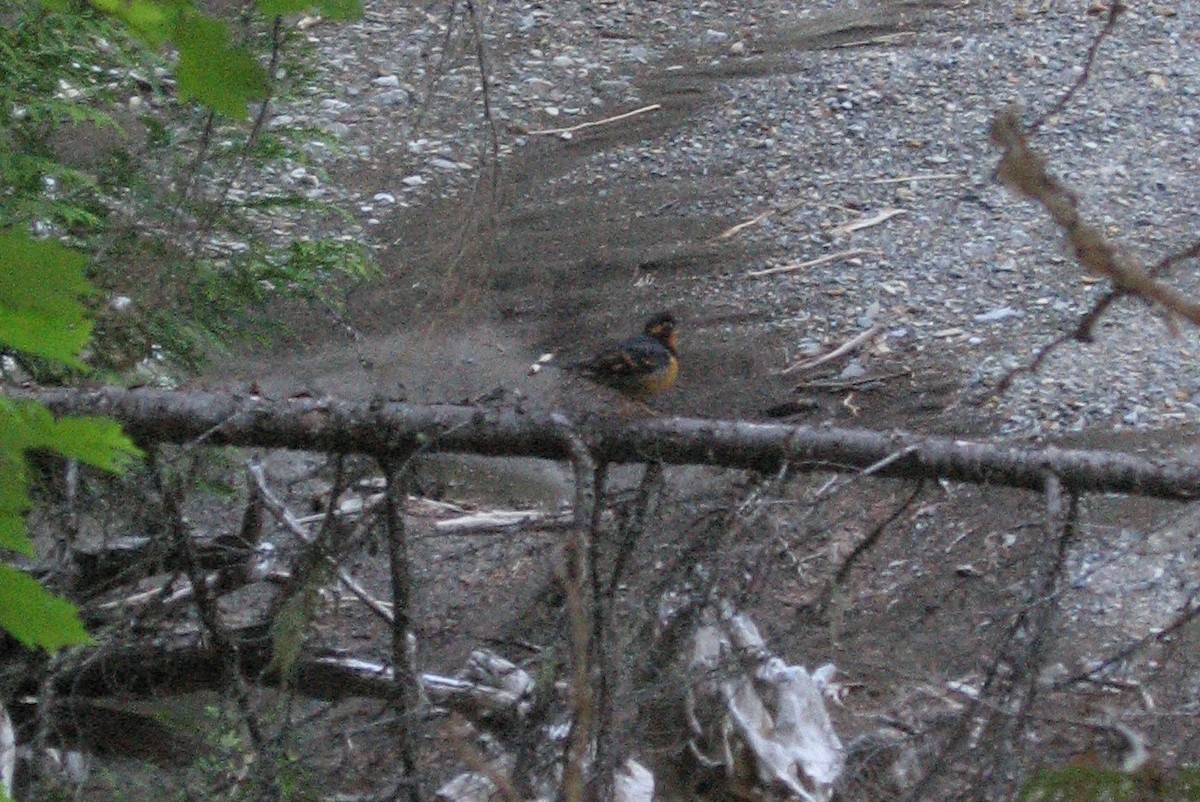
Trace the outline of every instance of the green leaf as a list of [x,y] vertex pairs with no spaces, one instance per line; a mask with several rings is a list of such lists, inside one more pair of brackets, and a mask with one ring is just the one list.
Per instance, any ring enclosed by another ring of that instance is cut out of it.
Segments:
[[218,112],[236,119],[244,119],[247,115],[247,103],[267,97],[268,83],[266,74],[246,49],[229,45],[229,30],[223,21],[192,13],[179,16],[173,39],[180,52],[177,74],[179,100],[194,98]]
[[[26,534],[26,521],[25,516],[30,506],[28,498],[28,477],[24,456],[19,452],[14,453],[6,449],[0,453],[0,547],[31,557],[34,553],[33,544]],[[7,425],[6,417],[0,416],[0,425]]]
[[62,455],[110,472],[122,473],[130,459],[142,454],[125,435],[119,425],[111,419],[92,417],[67,417],[56,420],[48,415],[49,420],[39,421],[39,428],[33,433],[37,440],[32,447],[51,449]]
[[56,421],[53,432],[54,436],[51,447],[61,454],[97,468],[116,473],[122,473],[132,458],[141,456],[141,452],[124,433],[119,424],[111,419],[96,417],[66,417]]
[[256,7],[264,16],[272,17],[303,12],[315,6],[315,0],[257,0]]
[[91,325],[78,299],[92,291],[84,276],[85,256],[52,242],[35,240],[22,230],[10,229],[0,232],[0,342],[22,351],[77,367],[82,366],[75,356],[90,337]]
[[0,563],[0,626],[27,647],[41,647],[51,651],[67,645],[92,643],[74,606],[69,602],[50,593],[32,578],[10,566]]
[[320,0],[318,7],[322,16],[328,19],[341,20],[357,19],[363,16],[363,5],[362,0]]
[[257,0],[256,5],[260,13],[268,17],[306,12],[315,8],[324,18],[343,20],[356,18],[362,16],[362,0]]
[[123,21],[148,44],[155,46],[162,44],[168,37],[179,12],[171,3],[155,2],[155,0],[90,0],[91,4],[96,8]]
[[111,419],[95,417],[65,417],[57,419],[44,407],[34,401],[14,403],[7,418],[1,417],[7,424],[6,430],[0,437],[0,453],[20,453],[29,449],[46,449],[108,471],[121,472],[130,458],[141,453],[125,435],[118,424]]
[[25,514],[29,508],[28,493],[28,476],[24,453],[31,449],[47,449],[105,470],[120,472],[131,458],[140,453],[115,422],[108,419],[76,417],[56,420],[49,411],[34,401],[15,402],[0,398],[0,547],[29,555],[33,553],[32,545],[26,535]]

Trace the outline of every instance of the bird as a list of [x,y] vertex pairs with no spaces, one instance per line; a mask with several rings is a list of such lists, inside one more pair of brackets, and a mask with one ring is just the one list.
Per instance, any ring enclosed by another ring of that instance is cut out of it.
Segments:
[[675,319],[670,312],[659,312],[645,323],[642,333],[603,348],[593,355],[584,359],[562,363],[559,367],[578,374],[598,384],[615,390],[627,397],[644,405],[650,398],[669,389],[676,381],[679,371]]

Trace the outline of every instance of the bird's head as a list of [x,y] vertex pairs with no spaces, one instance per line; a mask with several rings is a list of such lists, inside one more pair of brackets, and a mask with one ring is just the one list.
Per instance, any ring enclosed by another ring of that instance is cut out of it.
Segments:
[[644,334],[659,341],[673,353],[676,351],[677,335],[675,327],[675,320],[672,314],[668,312],[660,312],[649,319],[645,325]]

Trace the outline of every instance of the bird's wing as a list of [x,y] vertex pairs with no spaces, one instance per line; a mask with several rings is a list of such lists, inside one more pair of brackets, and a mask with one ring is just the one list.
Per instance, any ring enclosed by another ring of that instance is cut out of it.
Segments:
[[665,350],[658,341],[643,336],[635,338],[605,349],[587,361],[580,369],[597,376],[607,376],[617,379],[637,377],[656,370],[660,367],[665,356]]

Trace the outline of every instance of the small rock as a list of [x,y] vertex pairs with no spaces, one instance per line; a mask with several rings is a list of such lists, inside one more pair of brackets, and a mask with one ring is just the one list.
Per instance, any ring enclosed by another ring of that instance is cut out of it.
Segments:
[[998,322],[1013,317],[1023,317],[1025,312],[1008,307],[1002,307],[988,312],[979,314],[974,316],[974,321],[983,323]]
[[729,34],[725,32],[712,29],[707,29],[704,34],[704,42],[708,45],[713,45],[723,43],[729,39]]
[[866,370],[857,359],[851,359],[844,369],[839,373],[838,378],[841,380],[851,380],[860,378],[866,374]]
[[401,85],[399,77],[396,75],[385,75],[377,78],[372,81],[374,85],[387,88],[399,88]]
[[418,187],[427,183],[426,179],[420,175],[411,175],[413,176],[408,176],[402,179],[403,184],[409,187]]
[[569,67],[573,66],[575,62],[570,56],[562,55],[554,57],[552,61],[553,66],[561,68]]
[[374,194],[373,199],[374,201],[380,203],[394,204],[396,200],[395,196],[390,193],[384,192]]
[[383,105],[407,105],[411,100],[411,94],[403,88],[381,93],[375,99],[376,102]]
[[457,163],[440,157],[437,157],[430,159],[430,165],[445,170],[456,170],[460,169],[460,165]]

